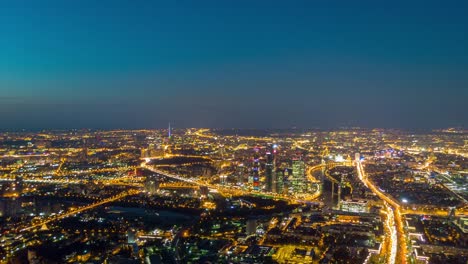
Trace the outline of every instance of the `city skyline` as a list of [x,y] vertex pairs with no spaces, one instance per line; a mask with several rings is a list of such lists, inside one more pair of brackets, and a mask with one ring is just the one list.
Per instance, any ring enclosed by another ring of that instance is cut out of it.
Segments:
[[81,1],[77,3],[49,0],[0,3],[0,32],[3,40],[0,44],[0,114],[0,129],[137,128],[164,128],[169,121],[177,127],[244,128],[333,128],[343,126],[395,128],[424,128],[467,127],[466,102],[468,95],[468,33],[467,2],[451,0],[449,4],[432,1],[417,2],[393,1],[387,4],[368,1],[359,5],[347,2],[327,3],[300,1],[285,3],[194,1],[179,3],[136,3],[132,1]]
[[0,1],[0,264],[59,264],[64,263],[109,264],[326,264],[468,264],[468,0],[384,1],[321,1],[301,0],[279,1],[251,1],[187,0],[177,1],[93,0]]
[[107,263],[111,264],[194,263],[342,263],[391,264],[410,263],[423,264],[464,263],[468,260],[468,211],[466,130],[449,129],[418,133],[381,129],[306,130],[301,132],[276,131],[235,133],[231,131],[203,129],[173,129],[172,124],[164,129],[122,130],[27,131],[0,133],[0,243],[0,264]]

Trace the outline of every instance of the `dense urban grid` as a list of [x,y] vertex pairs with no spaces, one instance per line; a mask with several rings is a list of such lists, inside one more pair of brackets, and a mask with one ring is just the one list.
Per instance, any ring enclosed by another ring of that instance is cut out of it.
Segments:
[[171,129],[171,125],[165,130],[115,130],[21,131],[0,133],[0,263],[316,263],[468,263],[468,160],[468,131],[459,129],[424,131],[348,128],[325,131],[319,130]]

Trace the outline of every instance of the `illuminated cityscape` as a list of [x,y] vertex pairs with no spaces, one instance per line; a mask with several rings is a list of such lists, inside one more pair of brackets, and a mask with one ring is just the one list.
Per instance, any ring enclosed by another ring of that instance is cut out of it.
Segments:
[[86,0],[0,1],[0,264],[400,264],[468,264],[468,1],[449,0],[445,1],[314,1],[310,0],[268,1],[186,0],[182,1]]
[[468,199],[467,182],[467,131],[447,130],[420,133],[398,130],[348,128],[332,130],[291,130],[254,136],[244,135],[242,130],[215,129],[107,130],[81,130],[25,132],[5,132],[1,134],[1,195],[0,202],[2,263],[28,261],[32,263],[200,263],[208,261],[212,263],[345,263],[454,263],[467,260]]

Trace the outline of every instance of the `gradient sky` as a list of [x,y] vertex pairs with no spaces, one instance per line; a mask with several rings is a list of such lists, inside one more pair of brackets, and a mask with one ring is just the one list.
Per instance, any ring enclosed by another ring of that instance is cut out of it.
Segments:
[[238,127],[242,128],[333,127],[348,125],[370,127],[423,128],[468,125],[468,1],[357,1],[301,1],[202,1],[137,1],[133,0],[27,1],[18,0],[0,2],[0,129],[34,128],[164,128],[170,120],[176,127]]

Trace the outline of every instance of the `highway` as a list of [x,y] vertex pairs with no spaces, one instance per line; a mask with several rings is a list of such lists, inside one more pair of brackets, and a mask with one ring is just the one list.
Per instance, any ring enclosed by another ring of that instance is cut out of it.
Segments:
[[318,165],[310,167],[307,170],[306,175],[309,181],[313,183],[321,183],[321,181],[317,179],[313,176],[313,172],[314,172],[318,170],[322,170],[325,165],[321,164],[322,165]]
[[370,181],[369,181],[362,164],[360,161],[356,161],[356,166],[358,174],[359,179],[375,194],[389,205],[387,209],[388,215],[388,219],[394,219],[390,221],[390,230],[396,230],[396,234],[392,231],[387,235],[391,237],[390,245],[393,250],[394,245],[398,245],[395,254],[396,254],[395,258],[391,257],[389,260],[394,261],[389,264],[400,263],[407,263],[407,240],[402,219],[401,209],[399,204],[392,199],[388,197],[384,194]]
[[387,217],[385,223],[388,234],[388,238],[389,246],[388,244],[389,253],[387,256],[387,262],[390,263],[395,263],[396,259],[397,252],[398,246],[398,242],[396,226],[394,218],[394,210],[385,201],[385,206],[387,213]]

